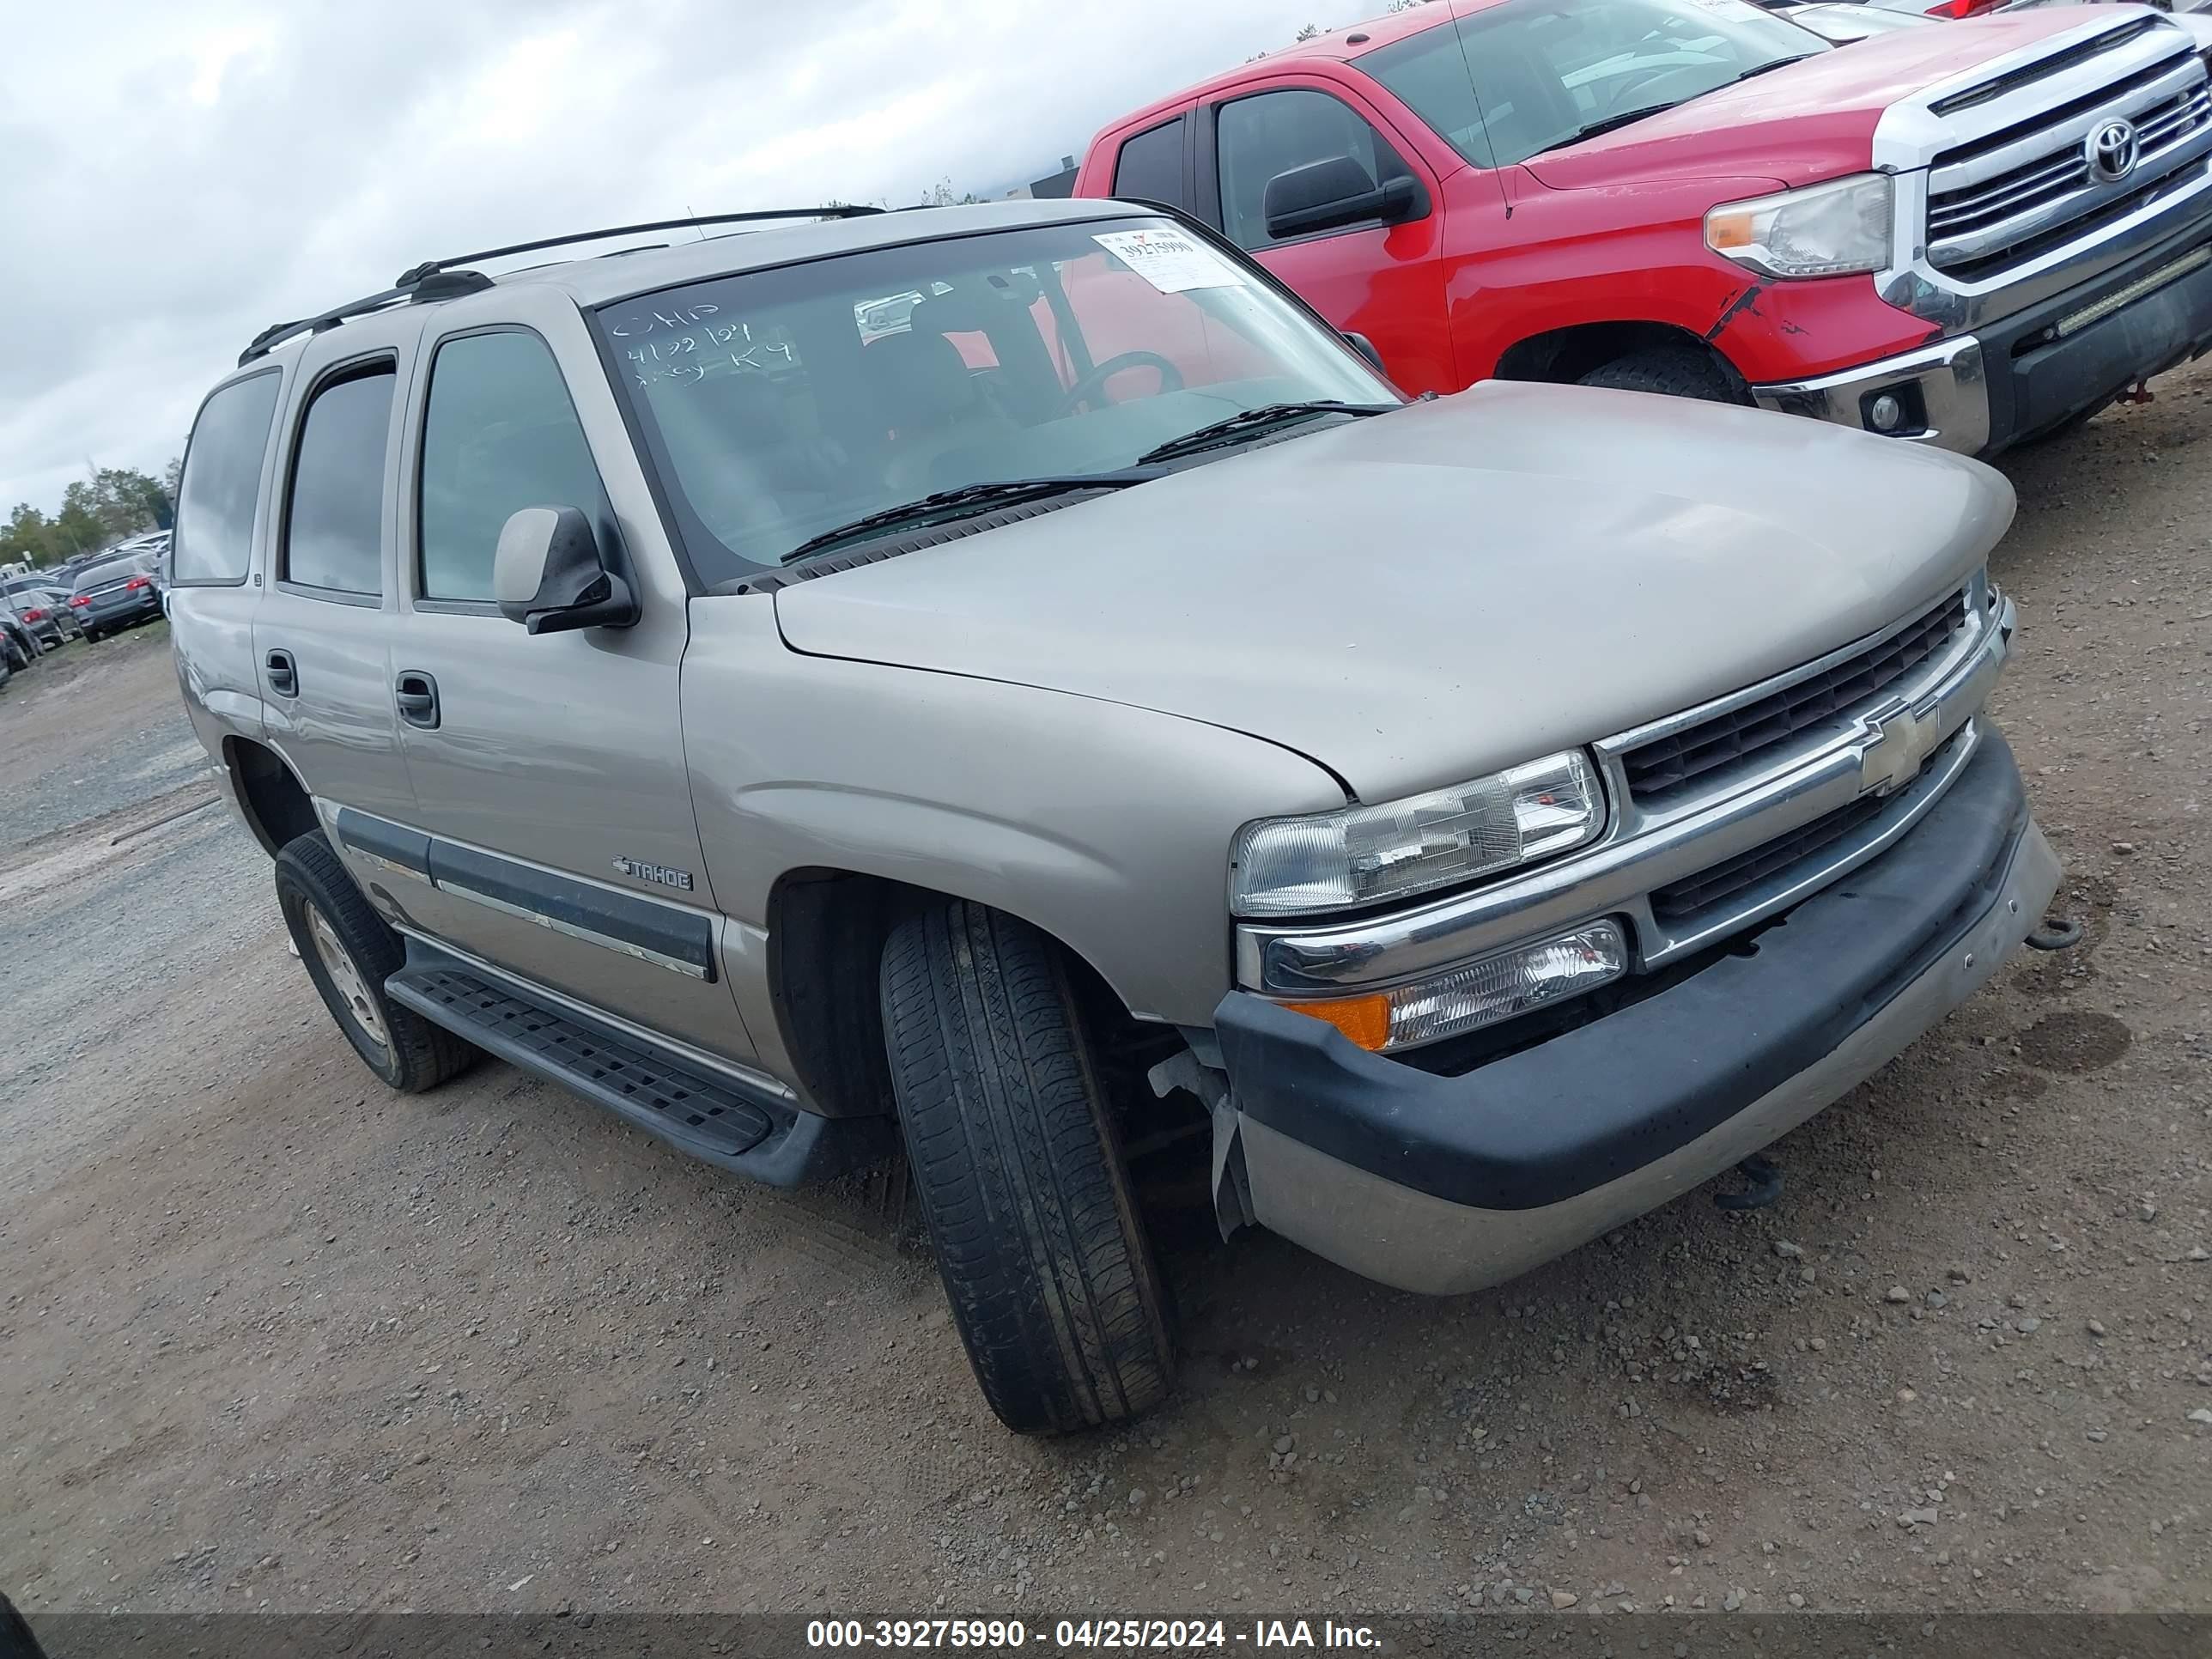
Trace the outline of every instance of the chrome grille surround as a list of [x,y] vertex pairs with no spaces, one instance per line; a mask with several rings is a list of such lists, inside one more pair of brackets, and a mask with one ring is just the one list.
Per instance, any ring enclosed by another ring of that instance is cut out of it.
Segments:
[[[1305,924],[1242,923],[1235,933],[1237,982],[1273,995],[1307,996],[1360,993],[1434,974],[1468,957],[1604,916],[1626,920],[1634,939],[1633,969],[1644,972],[1719,942],[1784,908],[1879,854],[1911,830],[1963,771],[1981,741],[1977,717],[2002,669],[2012,629],[2012,611],[1978,571],[1963,586],[1965,618],[1942,649],[1870,697],[1700,777],[1656,806],[1632,798],[1621,757],[1671,732],[1685,732],[1868,655],[1951,600],[1919,605],[1897,623],[1780,676],[1593,745],[1613,807],[1607,832],[1589,848],[1484,886],[1373,917]],[[1885,794],[1869,781],[1881,773],[1881,746],[1908,729],[1917,744],[1918,769]],[[1878,811],[1858,811],[1833,835],[1817,831],[1872,793],[1883,801]],[[1795,839],[1801,855],[1775,863],[1760,854]],[[1668,894],[1662,914],[1651,896]]]
[[[1874,279],[1883,300],[1956,334],[1997,320],[2094,278],[2173,236],[2212,209],[2212,106],[2205,99],[2206,68],[2193,34],[2166,16],[2120,13],[2087,21],[1978,66],[1888,108],[1876,125],[1873,164],[1895,178],[1893,264]],[[2142,156],[2125,178],[2108,185],[2090,178],[2086,149],[2098,127],[2118,117],[2145,127]]]
[[1963,588],[1948,595],[1919,615],[1784,679],[1757,697],[1732,696],[1701,720],[1669,720],[1649,739],[1619,752],[1623,793],[1642,809],[1662,808],[1682,791],[1703,792],[1710,775],[1756,764],[1765,750],[1868,703],[1927,661],[1948,651],[1967,623],[1968,596]]

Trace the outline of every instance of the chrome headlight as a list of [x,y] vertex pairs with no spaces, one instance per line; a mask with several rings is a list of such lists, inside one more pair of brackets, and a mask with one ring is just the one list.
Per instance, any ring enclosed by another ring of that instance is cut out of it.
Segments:
[[1598,836],[1606,820],[1602,792],[1594,769],[1580,751],[1567,751],[1461,785],[1380,805],[1352,806],[1324,814],[1255,821],[1239,830],[1231,850],[1230,900],[1232,915],[1249,918],[1316,915],[1406,897],[1462,883],[1580,846]]
[[1767,197],[1721,204],[1705,215],[1705,238],[1711,250],[1768,276],[1781,278],[1802,278],[1876,271],[1890,264],[1893,239],[1893,184],[1888,175],[1868,173]]

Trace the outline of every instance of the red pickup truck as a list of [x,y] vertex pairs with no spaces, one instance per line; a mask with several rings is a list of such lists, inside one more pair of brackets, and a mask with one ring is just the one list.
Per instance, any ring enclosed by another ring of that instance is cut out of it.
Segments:
[[1406,390],[1451,392],[1487,377],[1578,382],[1758,404],[1968,453],[1988,453],[2081,421],[2149,376],[2212,349],[2212,103],[2203,25],[2134,7],[2051,8],[1891,33],[1840,48],[1741,0],[1438,0],[1254,61],[1111,125],[1090,145],[1075,191],[1171,205],[1251,252],[1339,328],[1365,337]]

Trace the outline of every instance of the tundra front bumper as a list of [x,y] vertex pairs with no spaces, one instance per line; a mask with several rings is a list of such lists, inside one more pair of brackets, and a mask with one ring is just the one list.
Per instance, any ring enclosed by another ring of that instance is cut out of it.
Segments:
[[[1973,330],[1905,353],[1814,380],[1753,386],[1750,392],[1759,405],[1970,454],[1993,454],[2100,409],[2132,385],[2212,350],[2212,234],[2201,222],[2184,233],[2073,287]],[[1877,411],[1895,416],[1885,426]]]
[[2011,751],[1990,729],[1963,775],[1907,836],[1877,859],[1797,905],[1756,935],[1755,950],[1723,955],[1669,988],[1571,1031],[1451,1077],[1360,1051],[1330,1027],[1242,991],[1224,998],[1215,1024],[1231,1087],[1253,1218],[1327,1258],[1385,1284],[1429,1293],[1460,1293],[1501,1282],[1679,1195],[1784,1134],[1876,1071],[1982,985],[2042,918],[2061,878],[2057,860],[2031,818]]

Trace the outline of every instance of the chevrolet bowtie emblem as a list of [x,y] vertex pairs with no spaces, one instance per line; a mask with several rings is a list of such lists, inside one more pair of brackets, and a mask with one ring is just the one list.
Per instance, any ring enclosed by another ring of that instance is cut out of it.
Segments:
[[1872,736],[1862,752],[1861,794],[1887,795],[1915,779],[1941,738],[1941,715],[1932,709],[1923,716],[1902,702],[1869,715],[1867,720]]

